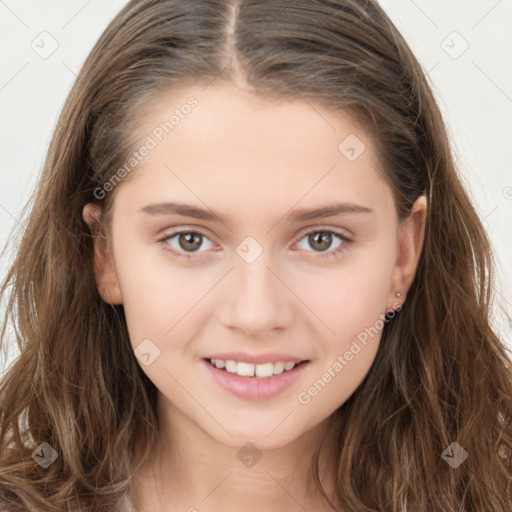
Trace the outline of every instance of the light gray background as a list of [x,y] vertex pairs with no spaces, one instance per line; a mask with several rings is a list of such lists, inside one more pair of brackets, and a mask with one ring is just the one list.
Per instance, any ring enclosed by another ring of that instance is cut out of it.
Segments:
[[[496,287],[498,305],[512,313],[512,229],[512,178],[510,153],[512,116],[512,0],[381,0],[381,4],[407,40],[431,79],[451,135],[462,175],[493,243],[500,268],[500,279]],[[20,219],[21,210],[36,184],[55,123],[66,96],[87,54],[110,20],[127,0],[45,0],[0,0],[0,110],[2,114],[0,129],[0,244],[2,249]],[[495,312],[496,329],[507,345],[512,348],[512,329],[497,306]],[[0,262],[0,276],[4,275],[12,255],[8,252]],[[0,360],[0,371],[18,354],[14,345],[7,361]]]

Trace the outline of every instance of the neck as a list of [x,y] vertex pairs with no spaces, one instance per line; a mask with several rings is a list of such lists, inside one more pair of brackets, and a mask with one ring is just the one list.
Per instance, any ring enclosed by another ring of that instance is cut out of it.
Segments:
[[[264,510],[268,512],[278,511],[331,510],[312,479],[311,472],[315,451],[325,434],[327,422],[325,421],[285,446],[261,451],[252,445],[247,445],[243,448],[228,446],[215,440],[176,410],[172,408],[162,419],[159,435],[160,440],[154,452],[147,462],[134,476],[133,488],[135,495],[132,499],[138,512],[155,511],[186,510],[191,512],[204,510],[229,512],[242,509],[249,512]],[[326,447],[320,447],[319,477],[328,494],[332,495],[334,473],[332,464],[328,464]]]

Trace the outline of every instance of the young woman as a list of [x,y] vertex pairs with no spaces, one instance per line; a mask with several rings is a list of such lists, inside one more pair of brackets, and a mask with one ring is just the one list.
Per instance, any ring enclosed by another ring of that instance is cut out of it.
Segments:
[[0,510],[5,511],[296,511],[509,512],[512,498],[512,384],[509,354],[490,326],[494,266],[487,235],[456,172],[443,120],[421,67],[400,34],[376,2],[363,0],[185,1],[132,0],[113,20],[88,57],[62,111],[16,259],[1,288],[8,303],[2,342],[7,343],[6,324],[12,320],[21,352],[0,386]]

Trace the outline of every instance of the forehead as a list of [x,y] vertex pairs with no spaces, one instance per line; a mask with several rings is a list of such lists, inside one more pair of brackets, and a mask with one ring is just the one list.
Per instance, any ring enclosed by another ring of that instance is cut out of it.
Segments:
[[330,110],[313,101],[302,99],[279,101],[254,96],[234,86],[221,83],[204,87],[194,85],[178,88],[154,98],[143,110],[134,134],[139,143],[152,147],[137,164],[122,194],[138,205],[159,199],[164,200],[189,199],[198,205],[201,198],[216,205],[244,207],[289,208],[300,201],[300,207],[344,201],[377,203],[390,202],[391,191],[382,177],[383,173],[371,139],[361,125],[348,112]]

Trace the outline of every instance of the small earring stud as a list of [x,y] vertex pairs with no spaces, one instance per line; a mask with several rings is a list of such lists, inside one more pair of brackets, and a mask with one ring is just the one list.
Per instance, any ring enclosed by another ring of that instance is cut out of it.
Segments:
[[396,296],[399,297],[400,297],[401,293],[400,292],[396,292]]

